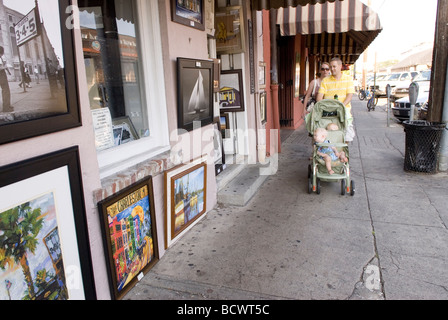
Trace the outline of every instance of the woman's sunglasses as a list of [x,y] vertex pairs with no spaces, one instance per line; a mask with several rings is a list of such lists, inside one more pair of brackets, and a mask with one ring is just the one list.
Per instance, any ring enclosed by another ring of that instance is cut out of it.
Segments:
[[328,71],[331,69],[329,68],[321,68],[321,71]]

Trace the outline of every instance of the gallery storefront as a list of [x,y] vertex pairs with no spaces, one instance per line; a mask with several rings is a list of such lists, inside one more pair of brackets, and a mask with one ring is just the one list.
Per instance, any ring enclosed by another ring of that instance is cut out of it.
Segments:
[[[1,142],[0,175],[0,240],[0,278],[5,285],[0,288],[1,299],[100,299],[121,298],[188,229],[216,205],[215,162],[223,162],[219,139],[220,89],[216,72],[221,69],[217,59],[214,37],[215,4],[210,1],[100,1],[94,0],[37,2],[33,3],[1,1],[3,58],[5,68],[2,89],[4,94],[8,83],[11,107],[6,105],[5,93],[0,117]],[[222,73],[229,77],[226,87],[232,94],[225,97],[230,131],[236,129],[229,124],[235,112],[246,114],[238,120],[247,127],[253,116],[253,96],[243,80],[249,69],[243,58],[236,57],[229,73]],[[250,4],[245,1],[238,6],[237,13],[246,26]],[[242,56],[246,49],[247,29],[242,26],[238,45]],[[11,236],[23,227],[23,221],[27,221],[26,235],[29,245],[22,238]],[[26,66],[40,66],[41,71],[35,75],[32,70],[13,70],[22,63]],[[241,93],[232,91],[236,74]],[[242,152],[249,153],[248,138],[244,138]],[[224,12],[223,23],[231,16],[233,12]],[[18,87],[28,76],[31,82]]]
[[104,0],[56,0],[23,2],[0,0],[2,61],[0,72],[2,107],[0,114],[0,280],[0,299],[120,299],[163,255],[186,232],[215,206],[217,201],[216,172],[227,152],[229,159],[243,158],[250,163],[255,163],[269,152],[268,138],[273,120],[270,72],[269,13],[253,1],[221,1],[195,0],[188,1]]

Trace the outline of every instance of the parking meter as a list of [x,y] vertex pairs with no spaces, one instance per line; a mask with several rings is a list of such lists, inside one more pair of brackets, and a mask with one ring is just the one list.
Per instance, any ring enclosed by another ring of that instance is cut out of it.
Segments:
[[419,87],[418,83],[414,82],[412,82],[409,87],[409,97],[410,103],[411,105],[415,105],[418,97]]
[[390,98],[391,93],[391,89],[390,84],[387,84],[386,87],[386,94],[387,98]]
[[412,82],[409,87],[409,92],[410,110],[410,121],[414,120],[415,106],[418,96],[419,91],[419,87],[418,83],[414,82]]
[[387,125],[389,128],[390,124],[390,107],[391,109],[390,103],[391,89],[390,84],[387,84],[386,87],[387,105]]

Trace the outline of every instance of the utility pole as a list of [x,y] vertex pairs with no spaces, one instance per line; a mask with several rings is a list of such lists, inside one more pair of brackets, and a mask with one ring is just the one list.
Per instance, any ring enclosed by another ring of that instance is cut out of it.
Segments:
[[[446,93],[448,90],[448,29],[448,0],[438,0],[433,55],[430,91],[429,97],[428,120],[432,122],[441,122],[447,124],[448,122],[448,96]],[[442,137],[440,142],[439,171],[448,171],[448,130],[443,130]]]
[[429,98],[428,120],[432,122],[442,122],[443,106],[446,83],[446,78],[448,55],[448,0],[438,0],[438,5],[436,19],[435,33],[432,65],[431,78],[431,84]]

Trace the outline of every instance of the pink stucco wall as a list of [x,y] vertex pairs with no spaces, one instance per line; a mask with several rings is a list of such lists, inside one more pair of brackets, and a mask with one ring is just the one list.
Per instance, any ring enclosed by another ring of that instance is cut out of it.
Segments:
[[[100,219],[97,208],[98,191],[103,188],[98,165],[96,148],[85,73],[80,32],[75,29],[75,43],[77,62],[80,107],[82,118],[82,126],[72,129],[45,135],[0,146],[0,166],[6,165],[74,146],[79,146],[85,204],[94,276],[98,299],[105,300],[110,299],[109,283],[106,266],[106,254],[103,247],[103,239],[101,231]],[[207,59],[207,33],[175,23],[171,21],[170,1],[159,0],[160,24],[163,50],[167,109],[171,144],[182,149],[190,149],[195,152],[184,152],[191,155],[189,160],[200,156],[205,147],[209,145],[211,140],[203,139],[194,139],[195,133],[186,133],[182,136],[177,136],[177,89],[176,60],[178,56],[190,58]],[[165,252],[164,243],[165,231],[164,178],[163,174],[157,174],[153,179],[159,250],[161,257]],[[207,211],[213,209],[216,204],[216,182],[213,163],[207,169]]]

